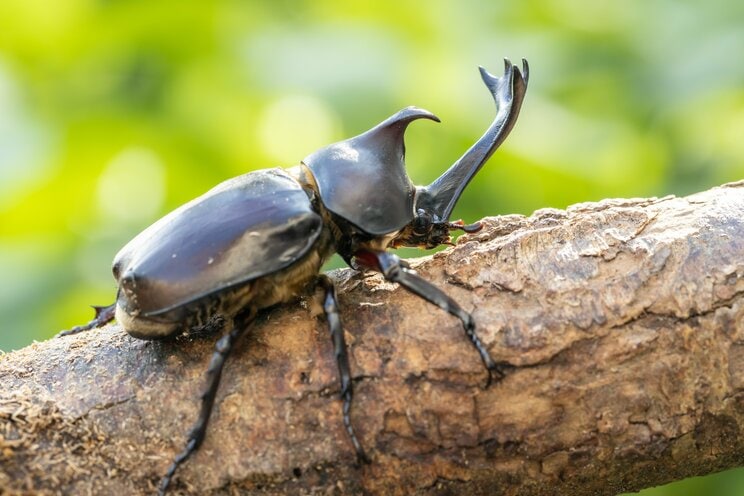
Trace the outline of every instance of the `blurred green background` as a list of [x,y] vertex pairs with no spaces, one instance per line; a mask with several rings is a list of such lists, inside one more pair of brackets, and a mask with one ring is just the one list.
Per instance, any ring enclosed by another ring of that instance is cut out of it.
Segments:
[[[588,0],[333,2],[329,1],[195,2],[96,0],[1,0],[0,9],[0,349],[15,349],[91,318],[88,304],[112,302],[115,288],[110,272],[111,258],[126,241],[164,213],[227,178],[253,169],[294,164],[318,147],[365,130],[404,106],[417,105],[439,114],[443,123],[416,122],[407,133],[408,167],[415,182],[427,183],[439,174],[482,133],[493,117],[492,103],[475,70],[480,63],[494,72],[502,71],[501,57],[528,58],[532,68],[531,86],[519,122],[509,139],[467,190],[454,214],[470,222],[486,215],[515,212],[528,214],[537,208],[617,196],[683,195],[744,177],[744,2],[648,0],[605,2]],[[744,472],[734,471],[646,491],[645,495],[743,494]]]

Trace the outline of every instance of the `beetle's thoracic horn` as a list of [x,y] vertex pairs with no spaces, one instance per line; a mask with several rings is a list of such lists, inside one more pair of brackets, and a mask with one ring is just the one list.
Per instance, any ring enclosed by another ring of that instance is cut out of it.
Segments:
[[380,123],[367,133],[369,133],[380,128],[401,127],[405,128],[408,124],[414,120],[422,118],[429,119],[440,123],[440,119],[434,114],[424,109],[414,106],[409,106],[399,111]]
[[494,76],[480,66],[481,77],[494,98],[497,108],[496,118],[482,137],[440,177],[428,186],[417,189],[416,210],[422,209],[436,216],[443,221],[448,220],[455,205],[466,186],[507,136],[516,122],[527,87],[529,75],[529,67],[526,60],[522,59],[522,71],[505,58],[505,71],[501,77]]
[[368,234],[377,235],[393,232],[408,224],[413,218],[414,187],[405,170],[405,157],[404,134],[407,127],[412,121],[422,118],[439,121],[431,112],[415,107],[406,107],[371,129],[355,137],[324,147],[305,158],[303,162],[312,171],[325,207],[330,211],[355,225]]

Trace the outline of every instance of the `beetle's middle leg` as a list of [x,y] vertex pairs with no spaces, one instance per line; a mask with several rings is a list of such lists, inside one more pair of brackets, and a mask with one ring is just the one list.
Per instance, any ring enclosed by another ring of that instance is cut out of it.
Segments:
[[235,343],[246,331],[251,323],[255,318],[257,311],[254,307],[249,307],[234,318],[232,329],[217,341],[206,375],[207,379],[205,388],[201,396],[201,408],[197,419],[189,433],[185,449],[175,458],[162,480],[157,494],[164,495],[177,468],[191,456],[199,447],[203,441],[206,433],[209,420],[212,412],[224,365]]
[[398,283],[411,292],[423,298],[460,319],[468,338],[479,353],[482,361],[489,373],[487,387],[495,380],[497,381],[503,378],[505,369],[510,365],[504,362],[497,363],[493,360],[475,332],[475,321],[470,313],[466,312],[461,306],[437,287],[419,276],[402,260],[392,253],[372,251],[364,251],[355,255],[365,266],[379,270],[386,279]]
[[341,385],[341,397],[343,401],[343,421],[356,452],[358,463],[371,463],[357,437],[350,418],[350,411],[353,395],[353,387],[347,348],[339,313],[335,288],[331,280],[326,275],[320,275],[317,280],[324,291],[323,307],[328,323],[334,346],[334,350],[338,366]]

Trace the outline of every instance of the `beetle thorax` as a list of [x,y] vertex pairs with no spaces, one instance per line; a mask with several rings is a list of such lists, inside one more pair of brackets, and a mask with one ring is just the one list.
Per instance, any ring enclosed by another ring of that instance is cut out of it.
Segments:
[[402,228],[412,220],[414,211],[414,199],[415,187],[406,173],[404,136],[407,126],[414,120],[422,118],[439,120],[428,111],[408,106],[371,129],[359,135],[324,147],[305,157],[302,162],[314,175],[315,189],[326,209],[371,237],[383,237]]
[[324,225],[329,229],[333,244],[333,249],[346,260],[350,259],[354,254],[361,250],[383,251],[389,248],[401,230],[395,230],[388,233],[374,235],[366,232],[348,220],[334,213],[326,207],[319,192],[317,182],[311,170],[304,163],[287,170],[306,190],[311,197],[314,206],[323,219]]

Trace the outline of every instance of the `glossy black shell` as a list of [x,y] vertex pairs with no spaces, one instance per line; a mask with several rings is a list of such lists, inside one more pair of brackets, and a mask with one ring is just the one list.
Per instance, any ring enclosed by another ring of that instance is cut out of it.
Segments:
[[306,157],[303,161],[311,170],[318,186],[321,201],[328,210],[353,224],[368,234],[377,236],[395,232],[409,223],[414,217],[414,198],[415,188],[405,171],[405,157],[404,134],[407,127],[413,120],[421,118],[440,120],[433,114],[417,107],[407,107],[361,135],[327,146]]
[[313,209],[309,198],[298,182],[283,169],[268,169],[245,174],[221,183],[203,195],[177,209],[155,223],[129,242],[115,257],[113,271],[125,298],[128,312],[146,316],[155,316],[207,296],[281,270],[299,259],[309,251],[322,231],[322,219]]

